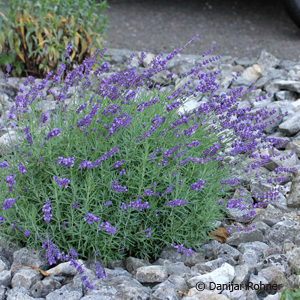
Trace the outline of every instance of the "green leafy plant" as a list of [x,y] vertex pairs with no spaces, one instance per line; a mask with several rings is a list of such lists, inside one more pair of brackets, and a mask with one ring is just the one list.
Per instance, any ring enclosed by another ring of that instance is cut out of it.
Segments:
[[280,300],[295,300],[300,299],[300,288],[296,289],[293,289],[289,288],[287,289],[282,292]]
[[[141,258],[156,259],[165,246],[170,246],[188,255],[192,254],[216,227],[216,221],[223,219],[225,207],[237,208],[236,199],[227,199],[227,192],[240,181],[231,175],[231,169],[247,156],[253,158],[253,168],[261,162],[259,156],[253,154],[258,144],[256,131],[265,127],[272,113],[264,110],[255,113],[265,116],[254,119],[250,109],[231,108],[243,94],[241,87],[215,97],[218,87],[215,82],[218,72],[203,73],[200,67],[221,57],[216,55],[198,64],[181,77],[199,81],[195,90],[190,90],[188,84],[170,92],[164,92],[152,77],[166,69],[167,63],[184,48],[174,51],[165,57],[157,56],[143,73],[139,74],[134,67],[100,80],[96,95],[91,93],[89,77],[99,51],[65,77],[64,86],[58,94],[50,90],[56,97],[57,109],[52,114],[36,111],[36,104],[43,100],[37,95],[33,77],[29,77],[17,96],[8,116],[9,126],[14,127],[21,133],[17,142],[11,141],[0,163],[1,180],[0,185],[2,207],[0,219],[2,236],[31,248],[44,247],[49,265],[56,264],[58,260],[70,260],[73,266],[80,268],[75,260],[78,256],[85,258],[95,255],[103,262],[125,258],[129,255]],[[208,98],[194,111],[178,113],[178,109],[191,94],[195,97]],[[72,85],[77,91],[70,102],[66,102],[64,95]],[[109,69],[108,63],[102,63],[95,71],[93,76],[101,75]],[[47,74],[39,90],[46,86],[52,74]],[[62,83],[60,76],[53,76],[52,84]],[[82,279],[86,288],[91,288],[84,275]],[[231,163],[227,163],[225,158],[231,155]],[[29,97],[24,88],[29,84]],[[272,139],[272,143],[281,143],[279,139]],[[230,122],[231,116],[236,116],[235,122]],[[142,51],[140,62],[146,57]],[[267,195],[262,195],[262,203]],[[169,72],[168,79],[174,75]],[[68,44],[66,51],[71,51]],[[256,213],[253,209],[248,214]]]
[[63,62],[67,64],[66,70],[71,70],[74,63],[78,64],[82,63],[85,58],[94,55],[95,49],[102,48],[102,41],[101,34],[103,33],[107,19],[102,13],[106,6],[106,1],[97,4],[95,1],[77,0],[53,0],[39,1],[9,0],[9,9],[6,13],[0,12],[0,64],[2,71],[8,62],[12,68],[12,74],[16,76],[26,76],[31,75],[42,78],[50,71],[58,71],[58,61],[60,60],[65,48],[69,42],[72,46],[72,52],[67,60],[63,58]]

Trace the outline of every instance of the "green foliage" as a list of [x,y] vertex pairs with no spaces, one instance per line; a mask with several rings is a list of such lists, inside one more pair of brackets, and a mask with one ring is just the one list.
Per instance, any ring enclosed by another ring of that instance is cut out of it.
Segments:
[[32,75],[36,77],[42,78],[50,71],[58,71],[58,62],[65,50],[66,44],[71,44],[73,50],[68,61],[63,60],[67,65],[66,70],[71,70],[74,63],[78,64],[82,63],[85,58],[93,55],[96,49],[101,49],[102,45],[102,41],[101,34],[103,33],[107,20],[103,15],[103,11],[107,5],[105,1],[96,4],[94,0],[45,0],[41,1],[9,0],[9,9],[6,13],[0,12],[0,66],[3,72],[8,62],[12,67],[12,76],[25,76]]
[[[176,110],[166,113],[167,94],[153,90],[149,95],[143,94],[127,104],[122,103],[121,98],[112,102],[121,107],[121,113],[128,114],[132,119],[129,127],[122,128],[107,138],[107,124],[112,124],[115,116],[111,114],[103,115],[101,111],[113,104],[109,98],[102,99],[97,114],[93,119],[86,134],[76,124],[88,112],[84,109],[79,115],[74,112],[82,104],[90,100],[89,92],[85,92],[83,98],[75,98],[66,111],[60,110],[52,116],[50,122],[40,127],[38,121],[42,115],[26,113],[23,120],[29,120],[28,126],[34,143],[30,148],[26,139],[19,143],[17,151],[13,148],[8,152],[14,155],[2,157],[11,164],[7,170],[2,169],[3,178],[11,174],[17,174],[13,193],[9,193],[6,182],[0,181],[1,198],[16,197],[15,206],[1,212],[6,221],[1,226],[1,234],[9,239],[16,239],[28,247],[39,248],[47,234],[59,249],[75,249],[83,259],[98,250],[102,261],[116,260],[131,255],[142,258],[157,258],[163,248],[171,243],[183,244],[189,248],[197,249],[202,241],[209,238],[208,233],[215,229],[215,222],[223,218],[222,206],[217,202],[226,193],[220,189],[220,181],[230,177],[229,169],[224,167],[220,162],[213,160],[207,163],[188,163],[180,168],[178,162],[190,156],[195,157],[218,141],[217,135],[207,132],[207,125],[200,126],[191,136],[182,135],[180,140],[169,131],[164,135],[160,133],[178,118]],[[158,165],[163,158],[163,151],[172,148],[180,142],[183,144],[201,140],[199,147],[190,147],[180,159],[173,154],[166,165]],[[97,230],[96,223],[89,224],[83,220],[88,211],[104,222],[108,221],[116,230],[116,235]],[[82,160],[93,162],[114,147],[119,147],[119,151],[100,164],[97,168],[79,170],[78,166]],[[166,116],[165,122],[146,139],[135,141],[153,124],[151,121],[155,115]],[[139,194],[143,203],[148,202],[151,208],[143,210],[119,209],[123,202],[128,205],[130,201],[136,201]],[[49,197],[53,215],[48,225],[43,219],[42,207]],[[68,168],[56,163],[59,157],[75,157],[74,168]],[[137,103],[149,101],[155,96],[159,98],[158,102],[141,112],[137,111]],[[69,188],[59,188],[53,177],[70,178]],[[127,186],[128,192],[115,193],[110,187],[117,178],[119,186]],[[54,128],[61,128],[61,134],[47,141],[42,139]],[[175,199],[183,199],[187,201],[185,205],[170,207],[164,204]],[[201,178],[205,181],[204,187],[198,191],[189,187]],[[160,196],[144,196],[145,189],[150,189],[154,192],[159,192]],[[15,220],[19,220],[20,230],[12,231],[11,223]],[[28,172],[21,175],[17,167],[22,161]],[[112,165],[122,159],[124,166],[111,170]],[[161,194],[173,184],[173,191],[162,198]],[[179,133],[189,128],[190,124],[182,123]],[[156,152],[158,146],[159,151],[153,161],[148,157]],[[30,231],[30,235],[27,239],[23,233],[25,229]],[[151,236],[147,237],[146,228],[151,228]],[[75,201],[79,203],[77,209],[71,209]],[[126,169],[126,174],[119,175],[121,168]],[[213,116],[205,115],[202,120],[207,120]],[[111,200],[113,205],[107,206],[103,205]],[[35,101],[31,110],[35,111]]]
[[287,289],[282,292],[280,300],[296,300],[300,299],[300,288],[296,289],[292,290],[294,289],[289,288]]

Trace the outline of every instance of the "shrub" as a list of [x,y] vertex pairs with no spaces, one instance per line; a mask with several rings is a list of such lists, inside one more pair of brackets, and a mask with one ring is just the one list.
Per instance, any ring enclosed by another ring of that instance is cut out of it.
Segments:
[[95,1],[75,0],[53,0],[41,1],[9,0],[9,9],[6,14],[0,13],[0,64],[2,71],[7,63],[12,65],[12,75],[25,76],[32,75],[36,77],[43,78],[50,70],[57,71],[58,66],[58,62],[64,51],[64,50],[69,41],[73,49],[67,62],[66,70],[71,70],[72,63],[81,64],[86,57],[92,56],[97,48],[101,48],[101,38],[107,19],[103,15],[103,11],[106,6],[106,1],[96,4]]
[[[218,72],[203,73],[200,68],[208,63],[220,59],[218,55],[198,63],[188,72],[179,77],[200,81],[194,91],[189,88],[188,82],[181,88],[167,93],[151,79],[154,75],[166,69],[167,63],[177,54],[183,51],[184,47],[174,51],[165,57],[157,56],[142,74],[138,74],[135,67],[101,80],[97,94],[92,95],[88,89],[90,72],[100,50],[91,58],[85,59],[83,64],[68,74],[64,82],[64,94],[71,85],[77,88],[77,93],[70,103],[66,103],[62,91],[57,97],[58,110],[50,114],[36,112],[35,105],[42,100],[38,93],[45,87],[52,74],[48,74],[40,86],[34,86],[34,78],[30,76],[24,86],[31,82],[28,93],[18,95],[8,117],[10,125],[23,130],[24,136],[15,146],[12,142],[1,164],[2,179],[0,186],[2,203],[1,220],[1,233],[10,240],[16,240],[32,248],[43,246],[50,264],[55,264],[57,259],[70,260],[74,267],[81,268],[74,259],[78,256],[85,258],[96,254],[103,263],[130,255],[141,258],[156,259],[164,246],[171,246],[188,255],[198,248],[202,241],[209,238],[209,232],[216,227],[216,221],[223,219],[230,189],[240,180],[231,176],[232,166],[247,156],[257,158],[253,154],[261,134],[255,131],[264,129],[268,122],[260,124],[262,120],[266,120],[273,114],[260,110],[261,117],[248,113],[251,109],[238,109],[237,98],[248,92],[239,87],[217,97],[213,96],[218,88],[215,81]],[[208,100],[191,112],[178,113],[177,109],[190,94],[196,97],[208,96]],[[108,64],[104,63],[93,73],[98,75],[108,71]],[[227,156],[235,156],[233,163],[226,163]],[[59,83],[59,75],[52,78],[54,84]],[[254,208],[260,205],[255,203],[250,214],[255,214]],[[231,116],[236,116],[235,122],[230,122]],[[140,62],[146,57],[142,51]],[[264,159],[255,161],[258,165]],[[25,89],[21,87],[20,92],[24,93]],[[236,207],[232,203],[227,207]]]
[[287,289],[286,289],[282,292],[280,300],[294,300],[299,299],[300,295],[300,288],[294,289],[294,290],[289,288]]

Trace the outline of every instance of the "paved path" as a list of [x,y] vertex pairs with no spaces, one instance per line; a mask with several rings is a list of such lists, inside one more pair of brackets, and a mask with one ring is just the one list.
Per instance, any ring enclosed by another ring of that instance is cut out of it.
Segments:
[[198,32],[201,38],[190,48],[183,53],[199,54],[215,45],[219,48],[219,55],[227,55],[253,58],[257,58],[263,48],[280,58],[296,61],[300,60],[300,31],[289,18],[284,10],[282,0],[108,0],[110,7],[106,12],[109,18],[109,26],[107,32],[109,40],[104,43],[106,47],[142,50],[148,49],[155,52],[165,52],[170,51],[181,46]]

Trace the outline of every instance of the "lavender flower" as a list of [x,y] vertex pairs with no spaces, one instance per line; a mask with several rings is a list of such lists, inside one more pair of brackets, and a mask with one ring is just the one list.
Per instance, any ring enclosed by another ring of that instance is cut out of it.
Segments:
[[78,168],[81,169],[89,168],[92,169],[93,167],[93,163],[90,161],[86,161],[82,160],[81,163],[80,163]]
[[100,231],[103,229],[108,233],[111,235],[114,235],[116,232],[116,228],[111,226],[109,223],[110,222],[101,222],[100,226],[98,228],[99,232]]
[[70,180],[66,178],[59,178],[56,176],[51,177],[55,180],[60,188],[63,186],[67,189],[68,187],[69,182],[70,184]]
[[23,163],[20,163],[18,167],[19,170],[21,174],[23,174],[27,173],[27,171]]
[[15,199],[11,198],[7,198],[9,199],[5,199],[3,204],[2,209],[5,210],[9,208],[13,207],[13,206],[15,203]]
[[30,235],[30,231],[26,229],[23,234],[24,234],[25,237],[29,237]]
[[60,252],[59,251],[49,238],[48,236],[44,241],[43,245],[42,243],[42,248],[45,249],[46,249],[46,257],[48,262],[50,266],[57,263],[55,259]]
[[145,232],[149,232],[146,234],[146,238],[149,238],[151,235],[151,228],[148,228],[143,231]]
[[58,128],[54,128],[53,130],[49,132],[47,136],[43,139],[48,140],[50,140],[48,139],[55,137],[53,136],[58,136],[60,134],[61,130]]
[[81,279],[83,287],[85,287],[86,290],[90,290],[95,288],[94,287],[91,282],[88,281],[88,276],[82,276]]
[[164,204],[170,207],[180,206],[185,204],[188,202],[182,199],[176,199],[174,200],[170,200],[168,203]]
[[62,166],[69,167],[73,167],[74,165],[75,158],[74,157],[70,157],[64,158],[60,156],[58,158],[58,163],[62,165]]
[[25,133],[25,137],[27,140],[30,146],[34,145],[33,144],[32,136],[29,134],[29,128],[28,126],[22,131]]
[[90,213],[86,213],[84,220],[85,221],[89,224],[91,224],[95,222],[99,222],[100,220],[99,218]]
[[171,183],[170,186],[163,192],[161,196],[164,197],[166,195],[171,193],[173,189],[173,185]]
[[104,203],[104,206],[108,206],[112,205],[112,201],[106,201],[108,202]]
[[134,201],[130,201],[130,202],[127,206],[123,201],[122,204],[120,207],[121,210],[127,210],[129,208],[133,210],[135,210],[137,209],[141,211],[145,209],[149,209],[150,207],[148,202],[141,203],[142,200],[141,200],[140,196],[138,196],[138,200]]
[[203,188],[203,186],[205,182],[204,180],[200,179],[200,180],[192,184],[190,187],[191,190],[195,190],[198,191]]
[[76,252],[72,247],[69,252],[69,254],[75,258],[78,257],[78,253],[76,253]]
[[174,244],[176,243],[171,243],[171,247],[172,247],[178,250],[177,251],[177,252],[187,254],[185,255],[189,256],[195,252],[191,249],[188,249],[184,247],[183,248],[183,244],[179,245]]
[[49,114],[43,112],[38,124],[40,125],[42,123],[46,123],[46,122],[49,118]]
[[125,175],[126,173],[125,169],[122,169],[119,174],[120,175]]
[[49,223],[51,219],[52,215],[51,212],[50,214],[52,208],[51,207],[51,202],[49,198],[48,199],[44,205],[42,210],[44,213],[44,219],[46,223]]
[[95,269],[96,277],[99,278],[106,278],[107,276],[105,272],[101,266],[99,262],[95,262]]
[[14,174],[9,176],[8,175],[5,179],[5,182],[10,185],[12,185],[16,183],[16,182],[13,178],[17,176]]
[[72,206],[72,209],[76,209],[79,203],[77,202],[79,201],[75,201]]
[[115,169],[124,164],[124,161],[123,160],[115,162],[111,168],[109,169],[111,170]]
[[7,171],[8,166],[9,166],[8,162],[4,160],[1,164],[0,162],[0,168],[5,168]]
[[111,191],[112,189],[115,193],[124,192],[128,191],[126,186],[122,186],[118,185],[118,181],[119,181],[118,179],[114,181],[111,186]]
[[151,188],[149,188],[145,190],[143,194],[146,196],[151,196],[152,195],[152,191]]
[[84,268],[80,265],[72,258],[70,261],[70,265],[76,268],[78,273],[80,274],[84,273]]

